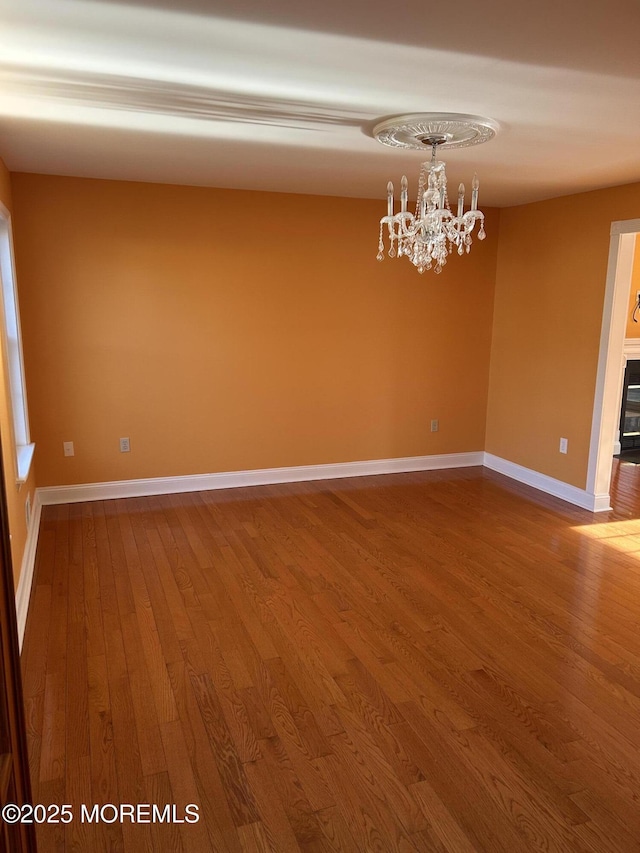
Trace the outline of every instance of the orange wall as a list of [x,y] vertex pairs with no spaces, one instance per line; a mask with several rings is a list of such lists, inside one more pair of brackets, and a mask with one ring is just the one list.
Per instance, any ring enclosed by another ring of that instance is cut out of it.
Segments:
[[[222,190],[18,174],[12,176],[16,225],[15,238],[32,431],[40,486],[482,450],[484,446],[498,223],[497,211],[488,215],[488,239],[464,258],[453,257],[441,276],[418,274],[405,259],[376,262],[377,229],[385,202]],[[63,457],[62,442],[75,441],[76,457]],[[132,452],[120,454],[117,439],[128,435]],[[431,418],[440,419],[440,432],[429,431]]]
[[[16,485],[16,460],[13,434],[9,386],[5,360],[5,347],[3,339],[0,349],[0,428],[9,520],[9,527],[12,539],[11,546],[14,580],[15,586],[17,587],[27,536],[25,509],[25,502],[29,494],[33,505],[34,478],[33,469],[26,483],[20,486]],[[9,173],[0,159],[0,200],[11,214],[12,203]],[[1,329],[5,324],[0,324]]]
[[[507,209],[501,211],[487,426],[486,451],[581,488],[586,486],[587,464],[609,246],[611,221],[640,218],[640,184],[633,184]],[[569,450],[567,456],[558,452],[560,436],[568,438]]]
[[640,289],[640,234],[636,239],[632,277],[630,290],[627,316],[626,335],[627,338],[640,338],[640,310],[636,314],[637,322],[633,323],[633,316],[634,310],[637,304],[637,294]]

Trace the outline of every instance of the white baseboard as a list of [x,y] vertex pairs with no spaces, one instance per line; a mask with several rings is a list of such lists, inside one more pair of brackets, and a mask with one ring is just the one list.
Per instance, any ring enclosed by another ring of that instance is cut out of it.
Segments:
[[318,465],[277,468],[209,474],[119,481],[38,488],[37,493],[42,505],[58,504],[209,490],[353,477],[477,466],[482,466],[484,453],[472,452]]
[[488,453],[484,453],[484,466],[488,468],[546,493],[593,512],[605,511],[611,509],[609,494],[596,495],[551,477]]
[[23,557],[16,596],[16,611],[19,647],[21,652],[28,612],[34,572],[42,506],[41,499],[36,489]]

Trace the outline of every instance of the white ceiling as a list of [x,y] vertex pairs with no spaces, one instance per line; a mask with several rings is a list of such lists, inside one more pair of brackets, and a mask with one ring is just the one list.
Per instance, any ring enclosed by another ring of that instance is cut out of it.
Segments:
[[487,116],[500,124],[496,138],[483,146],[445,152],[450,181],[470,180],[475,170],[481,179],[480,204],[504,206],[605,186],[640,181],[640,2],[636,0],[535,0],[459,0],[449,3],[383,0],[131,0],[128,4],[90,0],[0,0],[0,154],[10,170],[57,174],[384,199],[387,181],[406,173],[414,187],[422,154],[384,148],[370,134],[377,119],[400,113],[453,112]]

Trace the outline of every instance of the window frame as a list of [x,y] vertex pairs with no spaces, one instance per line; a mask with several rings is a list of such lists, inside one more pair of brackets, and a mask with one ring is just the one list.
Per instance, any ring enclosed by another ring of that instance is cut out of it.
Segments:
[[0,294],[2,314],[2,342],[7,373],[7,384],[9,392],[8,404],[15,450],[16,482],[22,485],[28,478],[36,445],[31,441],[28,412],[21,329],[13,245],[11,215],[5,205],[0,202]]

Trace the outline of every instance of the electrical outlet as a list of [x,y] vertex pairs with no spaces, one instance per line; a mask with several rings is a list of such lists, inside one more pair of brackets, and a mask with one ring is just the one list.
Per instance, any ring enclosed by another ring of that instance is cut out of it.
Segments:
[[130,440],[127,436],[119,439],[120,448],[120,452],[124,453],[126,452],[130,452]]
[[75,455],[74,445],[74,441],[67,441],[63,443],[63,449],[65,457],[71,457]]
[[439,423],[438,419],[432,419],[430,425],[431,432],[437,432],[439,429]]
[[560,438],[560,441],[559,452],[563,454],[567,454],[568,452],[568,439],[566,438]]

